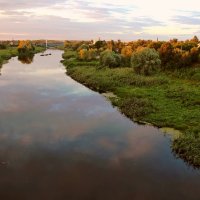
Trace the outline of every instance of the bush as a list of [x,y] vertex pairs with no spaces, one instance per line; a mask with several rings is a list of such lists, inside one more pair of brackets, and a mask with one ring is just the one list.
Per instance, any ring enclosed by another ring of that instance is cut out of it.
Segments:
[[79,46],[77,50],[79,51],[82,50],[89,50],[89,46],[86,44],[81,44],[83,45]]
[[131,57],[126,57],[122,55],[121,58],[121,67],[130,67],[131,63],[131,61],[130,63]]
[[196,47],[193,47],[190,51],[191,62],[194,63],[199,61],[199,59],[200,49]]
[[0,44],[0,49],[6,49],[8,47],[4,44]]
[[132,54],[131,61],[131,65],[134,69],[135,72],[139,74],[149,75],[150,74],[159,68],[161,63],[158,52],[154,49],[148,48],[138,48],[137,51]]
[[173,50],[173,56],[168,62],[165,66],[161,66],[163,67],[163,69],[173,70],[183,68],[187,68],[198,62],[199,58],[199,49],[195,47],[194,47],[189,51],[185,51],[177,48]]
[[81,49],[78,54],[78,58],[81,60],[88,61],[96,60],[97,54],[97,50],[95,49],[91,49],[87,50],[85,49]]
[[97,49],[92,49],[92,48],[88,50],[88,58],[87,58],[89,61],[94,60],[96,60],[97,54]]
[[107,50],[103,52],[100,55],[100,65],[103,67],[107,67],[112,68],[119,67],[121,63],[121,56],[118,54],[110,50]]

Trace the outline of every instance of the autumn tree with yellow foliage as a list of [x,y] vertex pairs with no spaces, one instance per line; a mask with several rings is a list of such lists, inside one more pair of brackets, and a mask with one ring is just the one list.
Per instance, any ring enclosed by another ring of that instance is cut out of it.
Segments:
[[82,60],[87,60],[88,54],[88,53],[87,49],[81,49],[78,54],[79,55],[79,59]]
[[17,48],[19,53],[18,57],[18,61],[19,60],[23,63],[30,64],[32,62],[34,55],[34,51],[35,49],[31,41],[27,40],[21,40],[20,42],[19,40],[18,48]]
[[95,60],[97,55],[97,50],[95,49],[88,49],[90,50],[85,49],[81,49],[78,54],[79,55],[79,59],[82,60],[88,61]]
[[35,49],[32,43],[30,42],[32,41],[26,40],[21,40],[20,42],[19,40],[18,48],[18,52],[21,53],[29,53],[34,51]]
[[124,46],[126,47],[122,48],[121,52],[122,56],[127,57],[131,57],[131,56],[133,52],[132,47],[130,46]]
[[130,61],[133,51],[131,46],[127,46],[123,47],[121,51],[122,59],[122,64],[126,67],[130,67]]

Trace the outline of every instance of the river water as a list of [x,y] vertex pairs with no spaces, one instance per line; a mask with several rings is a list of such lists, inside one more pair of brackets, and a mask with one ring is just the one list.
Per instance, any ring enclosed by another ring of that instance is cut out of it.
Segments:
[[200,171],[185,164],[182,160],[175,157],[170,149],[171,141],[170,136],[153,127],[134,123],[121,114],[117,109],[112,107],[111,103],[104,97],[78,83],[65,74],[65,69],[60,62],[63,51],[51,50],[51,56],[46,56],[35,55],[33,62],[29,64],[20,63],[17,58],[13,58],[1,68],[0,85],[0,200],[7,200],[166,200],[200,200]]

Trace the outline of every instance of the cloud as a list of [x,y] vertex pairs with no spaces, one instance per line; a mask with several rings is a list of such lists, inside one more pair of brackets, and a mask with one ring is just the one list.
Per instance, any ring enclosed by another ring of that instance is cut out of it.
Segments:
[[26,8],[42,7],[46,6],[58,4],[58,3],[62,3],[64,1],[62,0],[38,0],[30,1],[24,0],[10,1],[4,0],[0,0],[0,10],[12,10]]
[[0,0],[0,22],[3,28],[2,32],[11,33],[24,33],[31,38],[46,37],[61,39],[88,39],[100,37],[106,39],[119,39],[119,37],[126,40],[149,37],[148,39],[154,39],[158,36],[165,39],[168,34],[171,37],[178,34],[188,36],[198,32],[200,29],[199,25],[200,19],[199,6],[193,4],[195,0],[190,0],[190,4],[185,0],[180,4],[176,1],[169,0],[166,2],[161,2],[157,0],[148,1],[144,0],[136,0],[132,1],[128,0],[121,1],[93,0],[41,0],[29,1],[21,0],[9,2],[10,1]]
[[200,26],[200,12],[199,15],[187,16],[175,16],[173,19],[174,22],[182,24],[192,25],[196,25]]

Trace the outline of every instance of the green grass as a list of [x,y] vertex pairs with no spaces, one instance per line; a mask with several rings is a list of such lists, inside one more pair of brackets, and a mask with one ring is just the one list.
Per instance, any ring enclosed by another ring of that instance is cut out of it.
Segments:
[[[17,56],[18,56],[18,52],[16,47],[8,47],[10,48],[0,50],[0,66],[1,68],[3,64],[12,57]],[[42,47],[36,47],[34,53],[38,53],[43,51],[46,49]]]
[[34,51],[35,55],[37,53],[41,53],[39,52],[45,51],[45,48],[43,47],[36,46]]
[[177,78],[182,79],[184,79],[194,81],[200,81],[200,64],[196,64],[195,66],[189,68],[185,68],[177,70],[172,73],[167,74]]
[[194,79],[196,75],[193,71],[197,70],[197,74],[199,73],[199,69],[188,69],[192,75],[190,75],[184,72],[181,77],[181,72],[172,74],[160,73],[150,76],[136,75],[131,68],[118,68],[112,69],[108,68],[98,69],[98,62],[81,62],[74,59],[62,62],[67,66],[67,72],[71,77],[96,91],[103,92],[112,92],[119,98],[111,98],[111,102],[120,108],[121,112],[123,113],[131,119],[138,122],[147,122],[159,127],[170,127],[179,130],[183,133],[181,137],[173,141],[172,148],[176,155],[182,158],[188,162],[196,166],[200,166],[200,82],[198,78]]
[[77,56],[77,52],[69,50],[67,51],[65,51],[62,56],[63,56],[64,59],[76,58]]
[[6,49],[0,50],[0,68],[5,61],[10,59],[11,57],[16,56],[18,55],[17,48],[10,48]]

